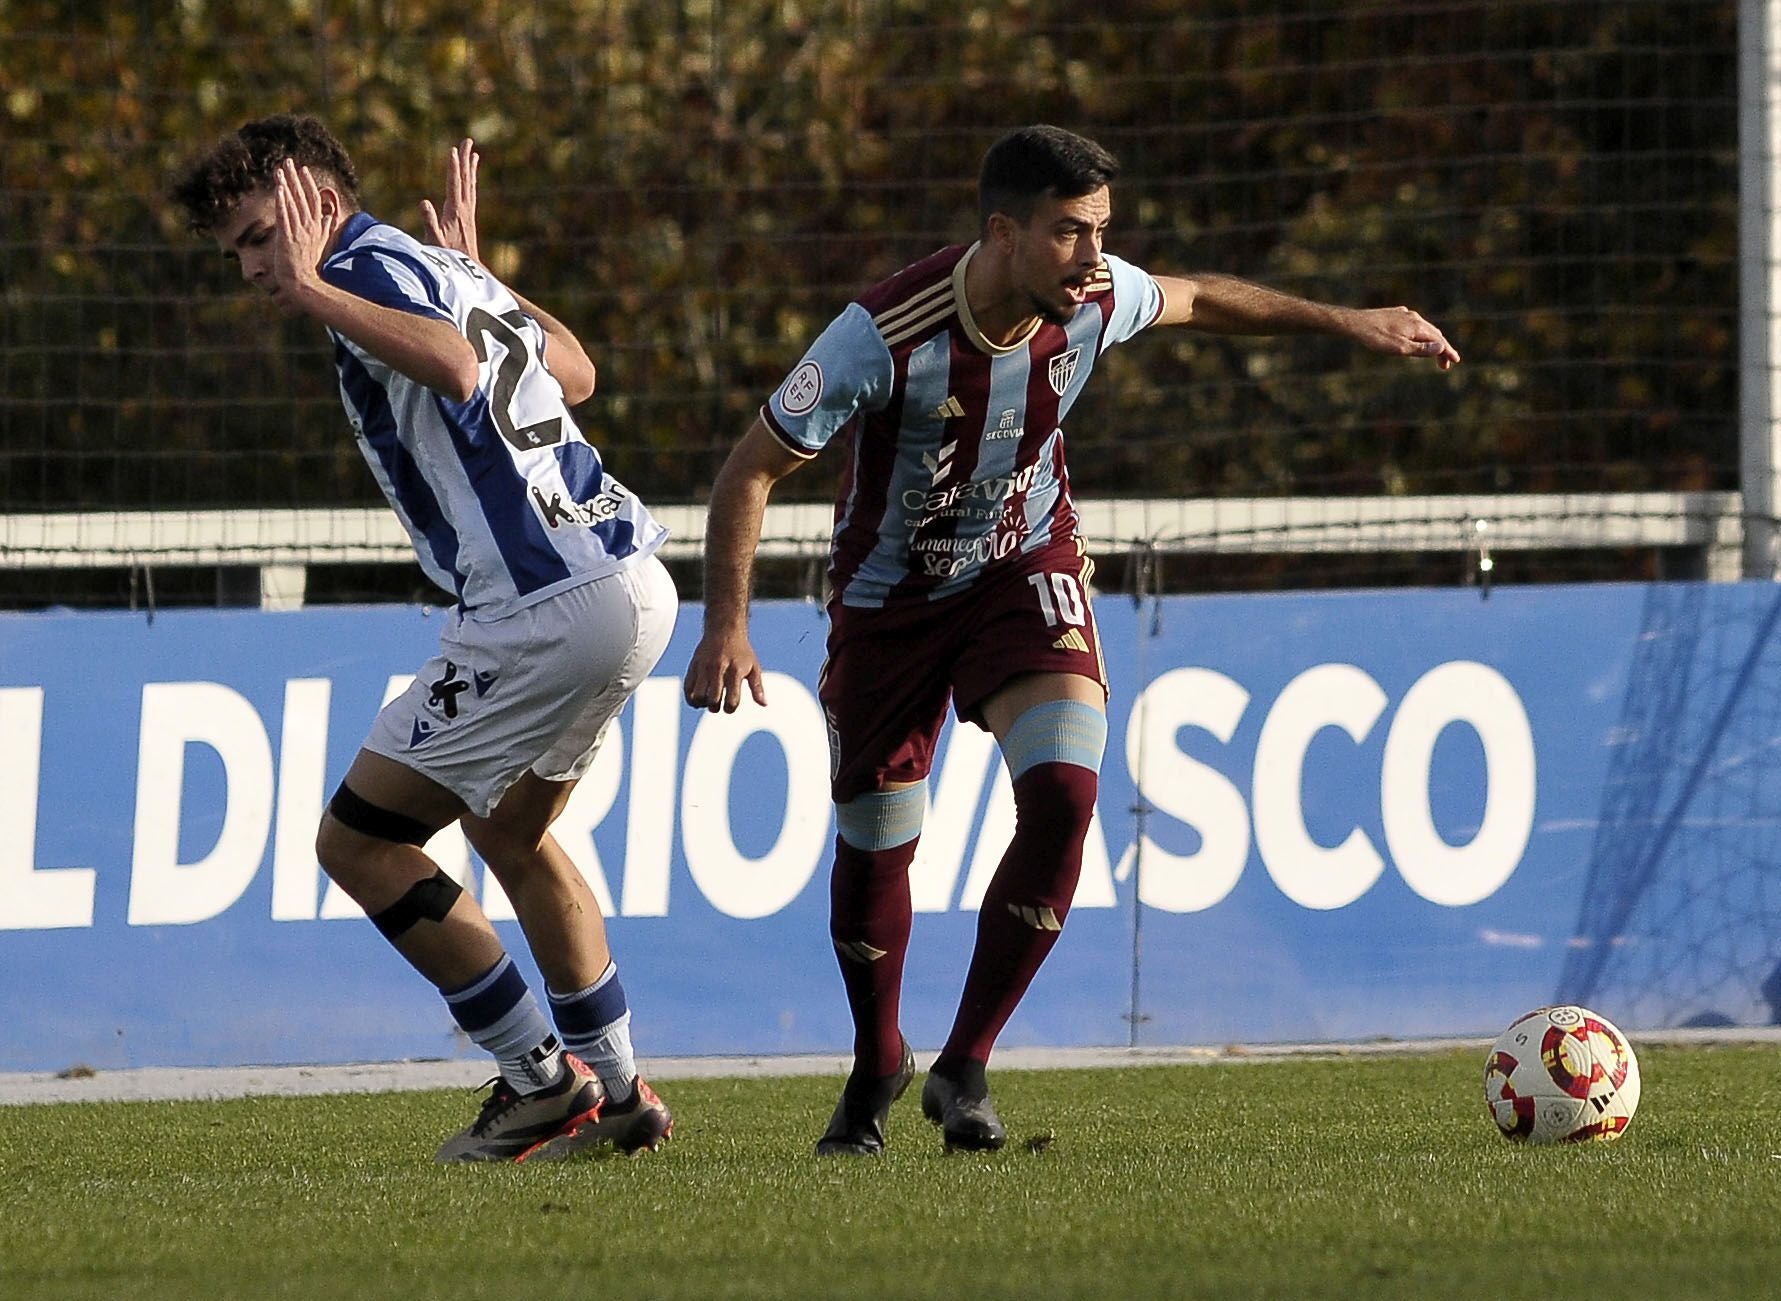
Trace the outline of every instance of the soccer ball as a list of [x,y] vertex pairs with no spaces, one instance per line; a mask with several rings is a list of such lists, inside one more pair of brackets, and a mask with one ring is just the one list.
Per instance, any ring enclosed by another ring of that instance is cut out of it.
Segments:
[[1583,1007],[1569,1005],[1540,1008],[1519,1018],[1503,1031],[1489,1050],[1484,1069],[1485,1100],[1494,1123],[1509,1140],[1537,1144],[1615,1140],[1627,1129],[1639,1103],[1641,1079],[1636,1057],[1625,1037],[1610,1021]]

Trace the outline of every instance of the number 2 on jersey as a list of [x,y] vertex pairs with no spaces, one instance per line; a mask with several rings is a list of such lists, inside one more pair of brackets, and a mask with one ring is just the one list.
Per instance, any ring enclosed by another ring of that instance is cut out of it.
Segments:
[[488,338],[493,338],[502,348],[503,354],[496,370],[494,389],[490,401],[491,414],[502,437],[516,449],[525,450],[554,446],[565,439],[562,417],[554,416],[523,426],[517,424],[513,410],[514,399],[532,354],[520,332],[530,321],[523,311],[515,310],[497,316],[479,307],[472,310],[466,318],[466,332],[480,363],[489,360]]

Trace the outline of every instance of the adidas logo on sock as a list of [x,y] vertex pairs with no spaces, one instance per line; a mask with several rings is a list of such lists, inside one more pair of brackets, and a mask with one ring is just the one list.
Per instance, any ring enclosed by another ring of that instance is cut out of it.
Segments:
[[1010,902],[1007,906],[1009,912],[1034,929],[1051,932],[1061,932],[1061,922],[1053,909],[1047,906],[1034,907]]

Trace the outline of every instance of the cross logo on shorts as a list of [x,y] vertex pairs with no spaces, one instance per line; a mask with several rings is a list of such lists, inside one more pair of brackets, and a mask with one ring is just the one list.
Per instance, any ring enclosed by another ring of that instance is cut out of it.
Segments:
[[458,665],[448,659],[444,675],[433,683],[427,703],[429,707],[442,709],[446,718],[455,719],[458,715],[458,696],[471,687],[470,681],[457,678]]

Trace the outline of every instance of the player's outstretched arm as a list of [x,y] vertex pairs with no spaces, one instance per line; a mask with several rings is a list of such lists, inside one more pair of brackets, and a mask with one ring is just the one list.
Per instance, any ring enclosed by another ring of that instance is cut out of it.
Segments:
[[1288,295],[1233,276],[1209,274],[1190,277],[1157,277],[1166,301],[1156,323],[1230,334],[1268,335],[1298,333],[1322,333],[1347,338],[1363,347],[1383,354],[1434,359],[1444,371],[1461,361],[1460,355],[1438,328],[1408,307],[1357,309],[1321,303]]
[[405,376],[455,401],[467,400],[479,380],[479,367],[471,342],[445,321],[385,307],[328,284],[320,276],[320,266],[335,231],[324,209],[320,187],[310,170],[287,159],[276,174],[275,209],[278,240],[271,267],[278,303],[287,309],[305,314],[345,336]]
[[734,712],[741,702],[744,683],[757,704],[767,704],[761,666],[749,640],[747,627],[751,575],[767,501],[774,484],[805,461],[785,448],[758,418],[731,452],[714,483],[709,507],[705,548],[705,606],[703,635],[691,658],[683,684],[687,704],[713,711]]
[[[480,156],[468,136],[448,152],[445,198],[439,210],[427,198],[420,201],[428,240],[435,245],[456,251],[480,263],[477,211]],[[597,382],[596,368],[581,342],[568,327],[508,286],[515,299],[542,327],[547,337],[545,364],[562,389],[567,405],[574,406],[590,398]]]

